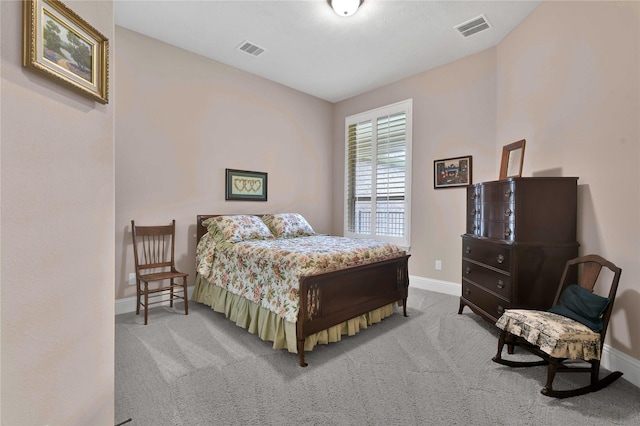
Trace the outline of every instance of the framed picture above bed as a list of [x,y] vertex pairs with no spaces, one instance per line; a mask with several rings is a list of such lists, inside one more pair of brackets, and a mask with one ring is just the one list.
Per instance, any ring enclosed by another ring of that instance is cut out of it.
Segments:
[[24,37],[23,42],[23,65],[46,75],[86,95],[103,104],[108,103],[108,69],[109,43],[108,39],[59,0],[29,0],[23,2]]
[[472,184],[472,156],[468,156],[451,158],[434,161],[434,188],[437,189],[455,187],[468,186]]
[[267,173],[263,172],[258,172],[230,169],[226,169],[225,188],[225,200],[260,201],[267,201]]

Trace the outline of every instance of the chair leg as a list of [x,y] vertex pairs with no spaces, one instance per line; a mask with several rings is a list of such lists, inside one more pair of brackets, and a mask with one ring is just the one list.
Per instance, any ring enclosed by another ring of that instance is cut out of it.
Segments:
[[503,330],[500,334],[498,341],[498,346],[497,353],[492,360],[497,363],[501,363],[502,359],[501,355],[504,347],[506,338],[507,332]]
[[550,362],[547,366],[547,378],[546,383],[544,387],[540,392],[545,395],[549,395],[553,393],[553,383],[557,370],[558,366],[554,362]]
[[149,283],[145,282],[144,289],[144,324],[147,325],[148,323],[148,284]]
[[600,360],[590,360],[591,368],[590,382],[591,386],[597,386],[599,379]]
[[516,361],[502,358],[502,352],[505,345],[507,345],[508,351],[509,354],[513,354],[513,347],[516,345],[528,349],[527,342],[521,342],[512,334],[504,330],[500,334],[498,342],[498,350],[496,356],[492,357],[492,361],[504,365],[515,368],[547,365],[548,361],[539,354],[533,352],[542,359],[535,361]]
[[173,277],[170,281],[170,307],[173,308],[174,294],[174,287],[175,283]]
[[141,295],[140,286],[140,280],[138,279],[136,279],[136,293],[137,297],[136,304],[136,315],[139,315],[140,311],[140,293]]
[[186,277],[183,277],[183,295],[184,299],[185,315],[188,315],[188,306],[187,287],[187,281]]
[[[591,365],[590,374],[590,384],[584,387],[565,390],[555,390],[552,388],[552,384],[556,371],[560,371],[561,364],[554,362],[550,363],[549,366],[546,386],[540,391],[543,395],[560,399],[565,398],[583,395],[592,392],[599,391],[615,381],[622,376],[622,372],[616,371],[612,372],[602,379],[599,379],[600,360],[593,360],[589,361]],[[564,369],[561,371],[568,371],[571,369]]]

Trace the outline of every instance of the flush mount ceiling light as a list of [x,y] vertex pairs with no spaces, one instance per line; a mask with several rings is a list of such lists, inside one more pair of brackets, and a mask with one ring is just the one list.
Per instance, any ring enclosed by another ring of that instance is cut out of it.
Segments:
[[328,2],[335,12],[337,14],[344,17],[353,15],[358,9],[364,0],[327,0]]

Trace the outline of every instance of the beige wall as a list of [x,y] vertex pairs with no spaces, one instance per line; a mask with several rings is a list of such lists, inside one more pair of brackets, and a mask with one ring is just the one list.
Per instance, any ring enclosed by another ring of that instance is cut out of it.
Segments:
[[[640,360],[640,288],[637,278],[640,274],[640,133],[639,129],[640,105],[640,22],[637,2],[545,2],[495,48],[338,103],[334,109],[334,160],[337,179],[333,182],[333,232],[342,230],[344,146],[344,117],[410,97],[414,98],[412,240],[410,272],[414,276],[454,283],[460,283],[460,236],[464,231],[464,189],[433,190],[433,160],[462,155],[473,155],[473,181],[478,182],[497,179],[502,146],[523,138],[527,139],[523,176],[579,176],[578,240],[581,254],[598,253],[610,259],[624,270],[607,342],[618,350]],[[443,260],[443,271],[434,271],[434,259]]]
[[[413,98],[412,191],[412,218],[410,275],[459,283],[460,263],[460,236],[465,230],[465,190],[459,188],[433,189],[433,161],[452,157],[473,155],[473,181],[480,181],[494,178],[495,156],[496,50],[490,49],[480,53],[336,104],[334,110],[334,162],[335,166],[333,186],[333,232],[342,233],[344,194],[343,180],[344,172],[344,121],[347,116],[409,98]],[[435,260],[442,260],[443,269],[438,271],[434,268]]]
[[542,4],[498,46],[497,141],[506,142],[527,137],[524,171],[527,176],[561,175],[579,177],[578,239],[581,254],[598,253],[616,263],[623,271],[607,342],[620,351],[640,359],[640,222],[640,18],[640,2],[555,2]]
[[[1,425],[114,425],[114,346],[113,342],[114,212],[113,103],[102,105],[22,66],[22,3],[14,1],[2,1],[0,5],[1,39],[1,204],[2,211],[1,288]],[[80,2],[64,2],[109,38],[114,49],[112,1]]]
[[[127,284],[128,274],[134,271],[130,231],[131,218],[142,224],[165,224],[176,218],[178,236],[176,250],[179,268],[191,274],[188,281],[193,284],[195,273],[195,223],[197,214],[301,212],[318,232],[329,232],[331,224],[331,203],[332,161],[330,145],[332,126],[332,104],[308,95],[141,35],[121,27],[115,27],[119,47],[116,53],[116,71],[118,86],[116,121],[116,299],[135,296],[135,287]],[[225,201],[225,168],[268,172],[268,202]]]

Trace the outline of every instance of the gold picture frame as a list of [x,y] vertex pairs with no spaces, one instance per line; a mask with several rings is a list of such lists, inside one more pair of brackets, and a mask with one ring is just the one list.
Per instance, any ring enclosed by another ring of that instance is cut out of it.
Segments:
[[501,164],[499,178],[501,180],[513,177],[521,177],[523,165],[526,140],[524,139],[504,146],[502,152]]
[[59,0],[24,0],[23,5],[23,66],[36,70],[62,83],[91,97],[102,104],[108,104],[108,69],[109,41],[104,36]]

